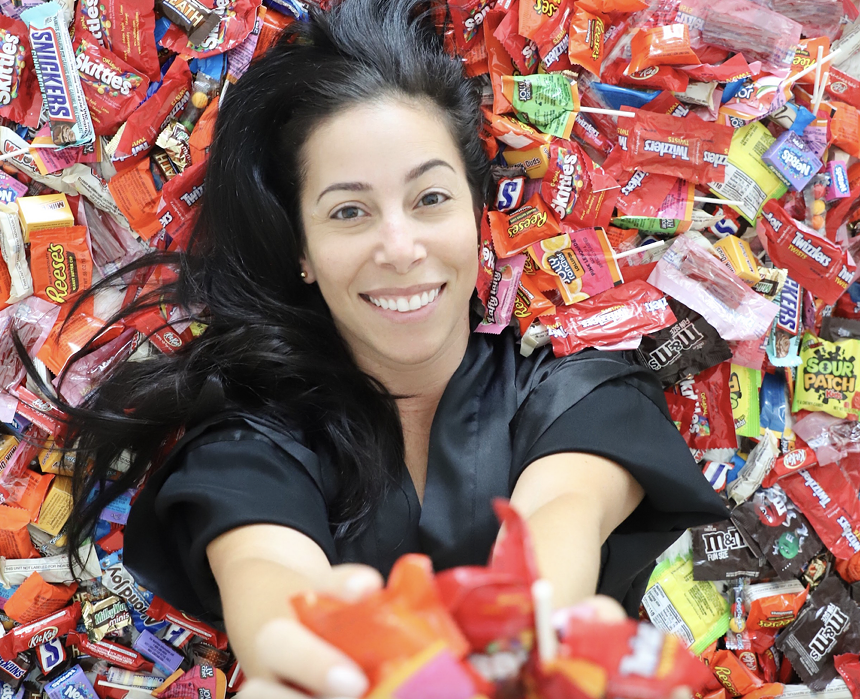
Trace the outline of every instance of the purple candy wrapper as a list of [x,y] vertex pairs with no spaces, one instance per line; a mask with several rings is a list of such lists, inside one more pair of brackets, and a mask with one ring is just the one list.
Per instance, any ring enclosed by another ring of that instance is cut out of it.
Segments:
[[828,184],[826,190],[826,197],[827,201],[833,201],[837,199],[846,198],[850,196],[850,188],[846,169],[844,163],[839,161],[831,161],[827,165]]
[[157,667],[169,675],[176,671],[183,661],[183,655],[175,651],[166,643],[162,641],[147,630],[143,630],[133,644],[133,648],[146,658],[154,662]]
[[80,666],[75,665],[44,687],[44,691],[49,699],[98,699],[98,696]]
[[786,185],[797,191],[801,191],[821,169],[823,164],[808,145],[794,131],[785,131],[771,146],[762,157],[762,161],[768,165]]

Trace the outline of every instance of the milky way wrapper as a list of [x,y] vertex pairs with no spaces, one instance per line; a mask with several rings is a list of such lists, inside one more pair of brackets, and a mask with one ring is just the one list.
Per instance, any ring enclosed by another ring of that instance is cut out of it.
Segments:
[[860,397],[857,392],[858,374],[860,370],[860,340],[849,339],[831,343],[816,337],[807,331],[802,338],[800,348],[801,365],[798,369],[792,408],[793,412],[804,410],[825,412],[838,418],[845,418],[851,416],[860,416]]
[[94,142],[95,134],[76,66],[75,54],[66,24],[61,6],[53,1],[28,9],[20,16],[28,26],[33,61],[51,127],[51,138],[57,146],[79,146]]
[[783,652],[802,679],[814,691],[819,691],[839,675],[832,660],[835,655],[853,650],[860,641],[860,608],[850,597],[846,589],[836,576],[832,576],[823,581],[811,596],[797,620],[778,637],[776,647]]

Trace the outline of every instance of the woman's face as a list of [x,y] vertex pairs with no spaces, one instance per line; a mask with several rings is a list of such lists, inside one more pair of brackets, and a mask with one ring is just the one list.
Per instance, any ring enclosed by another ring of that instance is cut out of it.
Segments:
[[306,242],[304,265],[308,283],[317,283],[341,334],[358,358],[391,367],[420,365],[438,356],[468,334],[468,309],[478,270],[476,214],[461,157],[440,112],[431,106],[400,101],[392,98],[350,108],[330,119],[312,133],[303,152],[306,168],[301,197],[301,212]]

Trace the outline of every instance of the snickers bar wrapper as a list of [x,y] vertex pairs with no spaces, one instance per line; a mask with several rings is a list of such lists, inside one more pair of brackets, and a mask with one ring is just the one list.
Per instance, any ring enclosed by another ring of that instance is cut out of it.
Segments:
[[52,1],[29,9],[22,13],[21,18],[28,26],[32,54],[38,80],[50,122],[52,140],[56,146],[78,146],[94,143],[95,134],[77,69],[74,51],[60,5]]

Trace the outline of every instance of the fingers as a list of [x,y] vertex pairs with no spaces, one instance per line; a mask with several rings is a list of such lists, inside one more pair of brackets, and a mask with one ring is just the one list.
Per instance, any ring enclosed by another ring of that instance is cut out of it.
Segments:
[[376,569],[360,564],[341,564],[333,567],[331,574],[322,589],[327,592],[335,595],[348,602],[355,602],[381,589],[384,583],[382,576]]
[[557,610],[552,615],[552,625],[558,630],[563,632],[567,629],[571,619],[590,622],[594,621],[606,623],[618,623],[627,619],[627,614],[618,602],[608,596],[596,595],[574,606]]
[[276,619],[265,625],[258,636],[258,650],[260,662],[278,677],[300,686],[311,693],[337,697],[360,697],[368,688],[368,681],[358,666],[344,654],[318,637],[296,620],[288,619]]

